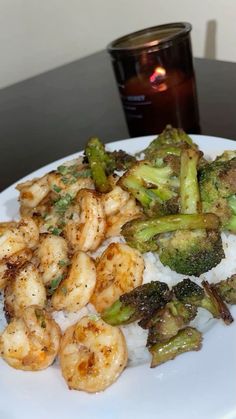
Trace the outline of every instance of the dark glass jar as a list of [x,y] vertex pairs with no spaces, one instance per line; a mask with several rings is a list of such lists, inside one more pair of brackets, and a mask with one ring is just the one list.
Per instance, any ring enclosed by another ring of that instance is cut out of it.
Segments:
[[171,23],[146,29],[127,35],[112,42],[108,47],[111,58],[129,130],[131,137],[160,133],[167,124],[182,128],[189,133],[199,133],[200,131],[196,88],[192,56],[190,33],[192,26],[188,23]]

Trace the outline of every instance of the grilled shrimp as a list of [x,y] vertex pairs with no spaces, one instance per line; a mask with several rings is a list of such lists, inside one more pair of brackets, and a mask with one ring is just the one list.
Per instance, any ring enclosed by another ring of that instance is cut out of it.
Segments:
[[20,318],[14,318],[5,329],[0,337],[0,356],[11,366],[17,369],[35,371],[44,369],[52,364],[57,355],[59,348],[61,334],[60,329],[56,322],[52,319],[46,311],[37,306],[30,306],[25,309]]
[[71,262],[71,266],[67,277],[62,281],[57,289],[54,293],[52,299],[52,305],[55,310],[78,311],[88,303],[94,290],[96,281],[96,270],[95,265],[92,259],[87,255],[83,252],[79,251],[73,257]]
[[24,207],[30,208],[34,208],[46,197],[50,190],[48,182],[48,175],[45,175],[45,176],[28,181],[18,184],[16,188],[20,193],[20,198],[19,198],[21,206]]
[[23,310],[27,307],[35,304],[43,308],[46,303],[46,291],[41,278],[35,266],[31,262],[27,262],[22,268],[15,272],[15,273],[7,283],[5,289],[4,298],[4,305],[5,311],[8,317],[11,318],[15,316],[20,316]]
[[68,261],[68,248],[66,240],[64,238],[50,234],[44,236],[40,239],[40,243],[35,253],[36,256],[39,260],[39,264],[38,268],[43,280],[44,284],[48,287],[51,283],[51,282],[62,275],[64,275],[67,269]]
[[0,260],[11,257],[14,254],[21,251],[26,248],[31,248],[35,246],[37,242],[39,237],[39,233],[38,228],[35,222],[29,217],[25,217],[18,222],[0,223]]
[[142,284],[143,279],[144,263],[142,255],[136,250],[125,244],[119,243],[111,243],[102,255],[98,262],[96,267],[97,279],[95,289],[90,302],[93,304],[98,312],[102,312],[105,308],[109,306],[123,294]]
[[69,243],[74,251],[80,250],[85,252],[91,250],[96,250],[103,240],[105,235],[106,225],[104,209],[100,196],[97,192],[87,189],[81,189],[76,196],[76,201],[74,207],[70,212],[72,211],[72,219],[69,219],[65,227],[64,231]]
[[3,259],[0,264],[0,290],[4,288],[7,282],[11,277],[15,275],[15,271],[22,267],[25,263],[31,260],[32,256],[32,250],[26,248],[21,251],[14,254],[10,257],[6,259]]
[[94,189],[94,184],[92,178],[88,176],[89,177],[80,177],[70,180],[68,177],[68,182],[66,181],[65,183],[65,176],[63,176],[59,173],[55,171],[49,173],[48,178],[49,185],[51,190],[57,193],[62,194],[68,193],[74,196],[77,194],[80,189],[88,188],[89,189]]
[[127,349],[125,339],[122,333],[118,328],[111,326],[100,320],[93,320],[86,316],[81,319],[78,323],[68,328],[62,338],[59,353],[60,364],[63,376],[67,383],[70,389],[82,390],[92,393],[104,390],[116,380],[122,372],[127,363]]
[[109,216],[118,212],[122,206],[123,207],[126,204],[130,197],[130,194],[126,191],[125,191],[120,187],[118,186],[114,186],[114,187],[111,191],[107,193],[102,195],[102,201],[103,203],[106,216]]
[[112,237],[120,235],[121,229],[122,226],[126,223],[141,216],[142,212],[140,208],[136,203],[135,199],[133,198],[129,198],[129,200],[125,203],[123,207],[120,208],[118,212],[107,217],[107,224],[106,237]]

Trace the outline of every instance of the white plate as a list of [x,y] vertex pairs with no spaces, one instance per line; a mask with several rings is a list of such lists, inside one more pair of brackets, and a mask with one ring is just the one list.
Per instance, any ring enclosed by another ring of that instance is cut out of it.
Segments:
[[[220,321],[205,334],[202,351],[183,354],[174,360],[153,369],[146,365],[126,369],[117,382],[110,387],[105,392],[91,395],[85,393],[68,390],[59,370],[55,365],[42,372],[23,372],[12,369],[0,359],[0,419],[46,419],[50,418],[65,419],[133,419],[236,419],[236,322],[226,328]],[[236,144],[232,141],[208,136],[192,136],[193,139],[208,156],[214,157],[227,149],[236,149]],[[9,220],[18,216],[17,194],[13,185],[0,194],[0,220]],[[138,151],[146,147],[153,137],[142,137],[137,139],[130,139],[109,144],[109,149],[123,149],[131,153]],[[26,177],[25,179],[39,176],[55,168],[64,161],[75,158],[78,153],[48,165]],[[235,307],[231,311],[236,318],[236,311]]]

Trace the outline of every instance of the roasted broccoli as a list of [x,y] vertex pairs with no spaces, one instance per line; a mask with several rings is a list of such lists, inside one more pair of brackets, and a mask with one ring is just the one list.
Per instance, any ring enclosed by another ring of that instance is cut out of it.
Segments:
[[[211,229],[217,229],[219,225],[218,217],[213,214],[178,214],[176,215],[169,215],[157,218],[149,219],[140,219],[131,221],[125,224],[122,228],[122,234],[130,246],[136,248],[141,252],[156,251],[159,249],[160,238],[157,236],[163,233],[167,233],[179,230],[188,230]],[[183,233],[184,243],[179,244],[183,246],[187,246],[184,234]],[[169,240],[169,236],[165,236],[165,239]],[[182,232],[186,234],[186,231]]]
[[[198,276],[216,266],[224,257],[224,253],[220,234],[216,227],[210,227],[206,226],[194,231],[178,231],[168,236],[161,236],[158,241],[159,247],[159,254],[161,262],[165,265],[167,265],[173,270],[179,273]],[[197,215],[201,209],[201,205],[197,177],[197,167],[198,161],[201,155],[199,151],[192,149],[187,149],[182,152],[181,159],[180,188],[180,193],[181,213],[186,214],[193,214]]]
[[145,158],[151,162],[155,165],[163,164],[163,161],[169,156],[173,156],[177,157],[176,161],[178,162],[179,158],[181,154],[181,150],[187,148],[192,148],[196,149],[198,148],[196,144],[194,144],[192,140],[182,129],[174,128],[173,129],[171,125],[167,125],[164,131],[155,139],[151,142],[147,148],[143,151]]
[[236,273],[229,278],[221,281],[215,285],[217,291],[223,300],[230,304],[236,304]]
[[177,335],[168,340],[161,342],[159,342],[150,347],[149,350],[152,356],[151,367],[155,367],[167,361],[174,359],[178,355],[188,351],[196,351],[201,349],[202,335],[196,328],[187,327],[179,331]]
[[114,303],[102,313],[101,318],[107,323],[115,326],[116,325],[126,324],[138,320],[151,317],[155,311],[164,306],[171,298],[171,294],[167,284],[159,281],[155,281],[140,286],[128,293],[124,294]]
[[207,310],[216,318],[221,318],[226,324],[230,324],[233,320],[233,319],[226,305],[222,299],[217,291],[217,287],[211,283],[211,285],[206,281],[202,281],[203,288],[198,285],[189,279],[184,279],[176,285],[172,289],[175,295],[176,299],[180,301],[185,304],[190,304],[197,307],[201,307]]
[[222,228],[236,233],[236,159],[235,152],[228,151],[214,161],[206,165],[200,170],[199,177],[199,181],[203,210],[205,212],[213,212],[220,217]]
[[137,163],[120,178],[118,185],[130,192],[140,203],[143,207],[146,214],[150,216],[155,215],[161,215],[172,212],[177,213],[179,208],[178,196],[179,194],[179,181],[170,165],[166,165],[158,168],[153,166],[148,161],[142,161]]
[[193,305],[184,303],[175,299],[169,302],[162,308],[155,313],[153,317],[146,322],[140,322],[140,326],[146,329],[149,329],[147,344],[148,347],[152,346],[156,343],[164,340],[168,340],[177,334],[178,332],[189,324],[191,320],[193,320],[197,313],[197,307]]
[[123,151],[119,151],[109,152],[105,150],[105,147],[98,138],[91,138],[88,142],[85,149],[85,161],[88,161],[89,165],[95,185],[96,189],[100,192],[107,192],[112,188],[109,182],[108,175],[113,173],[116,170],[124,170],[128,168],[136,161],[135,157],[129,155]]

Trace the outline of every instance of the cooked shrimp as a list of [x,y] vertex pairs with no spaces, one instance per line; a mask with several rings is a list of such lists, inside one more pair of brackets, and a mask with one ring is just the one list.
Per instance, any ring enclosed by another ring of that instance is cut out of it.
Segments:
[[48,234],[41,237],[39,246],[35,253],[36,256],[39,260],[39,264],[38,268],[43,280],[44,284],[47,286],[49,286],[53,280],[62,275],[64,275],[67,269],[68,261],[68,248],[66,240],[64,238],[50,234]]
[[44,369],[51,365],[56,358],[59,348],[61,334],[60,329],[56,322],[52,319],[46,311],[37,306],[30,306],[25,309],[22,314],[22,317],[13,319],[9,325],[5,329],[0,337],[0,356],[11,366],[17,369],[35,371]]
[[130,197],[130,194],[126,191],[124,191],[121,187],[117,186],[114,186],[114,187],[111,191],[107,193],[102,195],[102,201],[103,203],[106,216],[109,216],[119,211],[121,207],[122,207],[126,204]]
[[[63,176],[58,172],[54,171],[50,173],[49,172],[48,179],[49,185],[51,190],[55,192],[64,195],[62,194],[68,193],[74,196],[77,194],[80,189],[88,188],[89,189],[94,189],[94,184],[92,179],[90,176],[84,177],[77,177],[79,178],[74,177],[70,174]],[[83,166],[81,166],[81,170],[83,170]],[[78,174],[79,170],[75,172]]]
[[31,262],[27,262],[22,268],[15,272],[15,274],[7,283],[5,289],[4,298],[4,306],[7,316],[11,318],[15,316],[20,316],[24,309],[29,306],[35,304],[41,307],[41,308],[45,307],[46,301],[46,291],[41,278],[35,266]]
[[107,224],[106,237],[112,237],[120,235],[121,229],[121,228],[125,223],[141,216],[142,212],[140,208],[136,203],[135,199],[133,198],[129,198],[129,200],[125,203],[123,207],[120,208],[118,212],[107,217]]
[[97,192],[87,189],[83,189],[78,192],[72,215],[72,219],[69,219],[65,227],[65,233],[66,237],[74,251],[79,250],[85,251],[94,250],[100,245],[104,238],[106,227],[105,215],[103,205],[100,196]]
[[25,182],[17,185],[16,189],[20,191],[20,197],[19,199],[22,207],[33,208],[35,207],[46,197],[50,190],[48,182],[48,175],[45,175],[45,176],[28,181]]
[[93,320],[86,316],[81,319],[78,323],[68,328],[62,338],[59,353],[59,358],[63,376],[67,383],[70,389],[82,390],[92,393],[104,390],[116,380],[122,372],[127,363],[127,349],[124,336],[119,328],[113,327],[100,320]]
[[59,310],[74,311],[78,311],[88,303],[94,290],[96,281],[96,272],[95,265],[92,259],[87,255],[79,250],[73,257],[71,262],[71,266],[67,277],[62,281],[57,289],[54,293],[52,299],[52,305],[54,309]]
[[4,223],[0,223],[0,260],[11,257],[14,254],[21,251],[26,248],[31,248],[35,246],[37,242],[39,237],[39,233],[38,228],[35,222],[29,217],[25,217],[18,222]]
[[2,260],[0,264],[0,290],[4,288],[7,282],[11,277],[15,275],[15,271],[20,268],[27,262],[31,260],[32,256],[32,252],[31,250],[26,248],[21,251],[14,254],[9,258],[5,259]]
[[144,267],[144,261],[142,256],[139,251],[133,249],[127,245],[122,243],[111,243],[102,255],[98,262],[96,267],[97,277],[96,285],[94,293],[91,298],[91,302],[95,307],[98,312],[102,312],[105,308],[109,306],[123,294],[142,284]]

